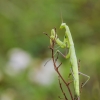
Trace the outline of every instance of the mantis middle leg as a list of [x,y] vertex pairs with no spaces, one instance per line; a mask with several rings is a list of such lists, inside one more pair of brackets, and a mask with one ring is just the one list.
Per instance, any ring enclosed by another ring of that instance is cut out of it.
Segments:
[[61,54],[61,56],[62,56],[66,59],[70,57],[70,50],[67,55],[65,55],[61,52],[59,51],[61,50],[57,50],[54,55],[57,53]]

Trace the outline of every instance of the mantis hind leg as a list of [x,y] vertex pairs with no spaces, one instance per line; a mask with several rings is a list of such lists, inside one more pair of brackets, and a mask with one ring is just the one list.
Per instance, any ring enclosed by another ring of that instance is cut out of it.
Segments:
[[85,83],[83,83],[81,87],[85,86],[88,81],[89,81],[90,77],[90,76],[87,75],[80,72],[78,73],[80,74],[87,77],[88,78]]
[[[83,83],[81,87],[84,87],[89,80],[90,78],[91,77],[87,75],[80,72],[77,72],[80,74],[88,78],[86,81],[86,82]],[[71,73],[74,79],[75,79],[73,73],[71,68]]]

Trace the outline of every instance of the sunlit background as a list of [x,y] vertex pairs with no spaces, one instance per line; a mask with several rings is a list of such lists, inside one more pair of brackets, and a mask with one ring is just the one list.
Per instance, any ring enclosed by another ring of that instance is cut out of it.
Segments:
[[[48,49],[49,43],[49,38],[42,33],[45,32],[50,34],[51,29],[55,27],[57,28],[57,32],[62,40],[64,35],[64,31],[58,30],[61,23],[61,11],[62,13],[63,21],[67,23],[70,28],[73,38],[76,50],[77,58],[81,60],[80,65],[80,71],[90,76],[91,77],[89,81],[82,90],[81,96],[81,100],[99,100],[100,96],[100,50],[100,0],[0,0],[0,100],[59,100],[58,96],[63,97],[59,86],[58,79],[57,75],[53,68],[52,60],[48,61],[51,57],[51,52],[49,48]],[[66,81],[67,80],[70,66],[69,62],[60,56],[59,57],[58,65],[61,61],[63,64],[60,69],[61,72]],[[67,97],[71,100],[68,93],[67,88],[62,84]],[[87,78],[80,76],[80,83],[85,82]],[[73,92],[73,83],[71,86]]]

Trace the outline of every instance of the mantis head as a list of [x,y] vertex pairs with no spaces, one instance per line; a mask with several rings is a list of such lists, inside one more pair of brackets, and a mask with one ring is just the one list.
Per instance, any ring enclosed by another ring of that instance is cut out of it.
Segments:
[[60,27],[61,29],[65,27],[66,25],[66,23],[62,23]]

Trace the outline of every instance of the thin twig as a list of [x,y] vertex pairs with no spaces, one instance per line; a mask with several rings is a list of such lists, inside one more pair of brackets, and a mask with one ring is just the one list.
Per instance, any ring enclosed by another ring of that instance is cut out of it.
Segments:
[[47,33],[43,32],[43,33],[49,37],[50,40],[50,37]]
[[80,58],[78,61],[78,71],[80,68]]
[[64,100],[64,99],[59,96],[58,97],[59,99]]
[[69,100],[68,99],[66,96],[64,91],[63,90],[62,85],[60,81],[60,77],[58,75],[58,77],[60,88],[65,98],[65,100]]
[[56,63],[58,59],[59,53],[57,51],[57,56],[55,60],[55,64]]

